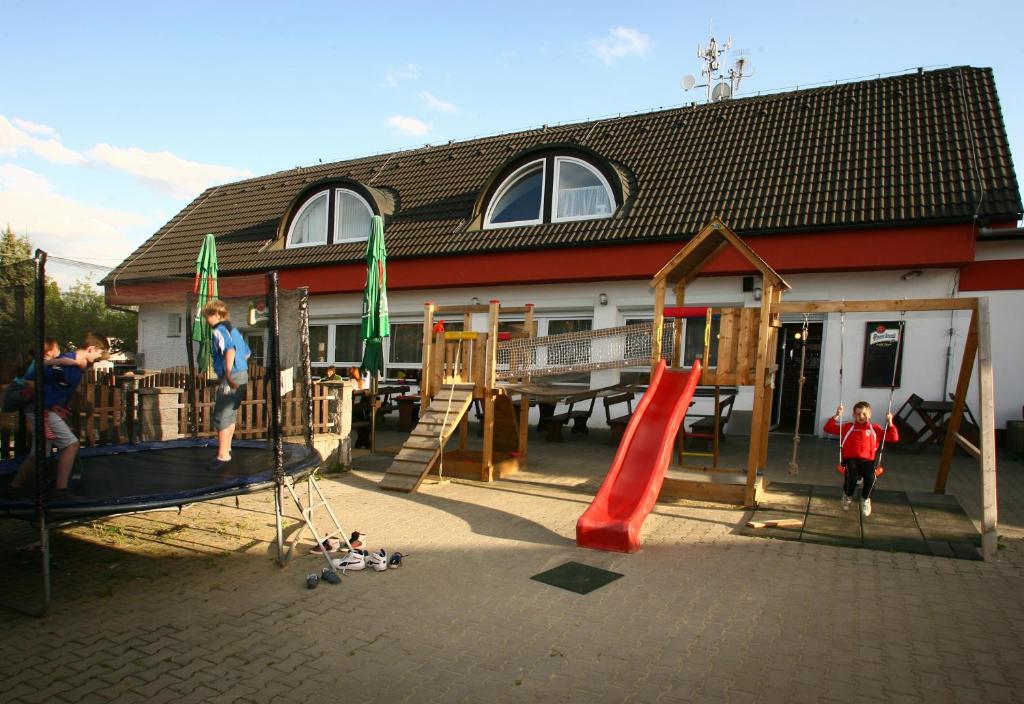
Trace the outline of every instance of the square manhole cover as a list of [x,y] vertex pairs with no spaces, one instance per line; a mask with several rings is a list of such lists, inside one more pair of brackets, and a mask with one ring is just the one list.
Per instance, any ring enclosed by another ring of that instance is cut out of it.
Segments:
[[613,572],[576,562],[571,561],[531,577],[531,579],[583,595],[596,590],[622,577],[622,574]]

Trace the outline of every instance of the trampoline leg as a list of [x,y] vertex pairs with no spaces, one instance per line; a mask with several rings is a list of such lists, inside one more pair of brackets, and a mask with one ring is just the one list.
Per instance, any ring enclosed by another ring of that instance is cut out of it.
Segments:
[[280,485],[276,485],[274,493],[275,501],[276,543],[277,547],[277,560],[280,565],[284,566],[284,551],[283,538],[282,515],[282,490]]

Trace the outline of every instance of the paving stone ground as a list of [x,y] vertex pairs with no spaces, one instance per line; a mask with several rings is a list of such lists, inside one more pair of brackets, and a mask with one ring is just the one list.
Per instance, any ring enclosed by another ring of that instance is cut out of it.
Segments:
[[[273,510],[269,493],[202,505],[177,512],[138,514],[60,529],[54,536],[54,608],[43,620],[0,609],[0,701],[7,702],[466,702],[1006,702],[1019,700],[1024,680],[1024,462],[1000,459],[1001,550],[995,563],[750,538],[738,534],[745,512],[706,503],[659,504],[644,526],[644,550],[630,556],[581,550],[574,546],[574,524],[614,454],[607,437],[597,431],[559,445],[532,444],[530,472],[492,486],[432,482],[411,496],[380,492],[374,485],[386,460],[363,457],[354,472],[329,476],[322,482],[347,526],[369,534],[367,544],[409,554],[402,569],[348,574],[341,585],[304,589],[305,574],[322,566],[318,559],[304,554],[283,570],[273,563]],[[9,595],[32,585],[33,556],[13,549],[34,537],[23,523],[1,522],[0,589]],[[626,575],[585,597],[528,579],[571,559]],[[938,455],[893,455],[886,477],[887,489],[930,489]],[[800,482],[835,483],[831,444],[804,441]],[[975,521],[978,516],[977,471],[972,460],[960,458],[949,483]],[[774,437],[768,479],[787,480],[788,442]]]

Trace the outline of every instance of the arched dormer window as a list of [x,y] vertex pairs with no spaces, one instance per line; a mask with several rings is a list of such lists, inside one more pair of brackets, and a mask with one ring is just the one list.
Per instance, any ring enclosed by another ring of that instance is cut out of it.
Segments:
[[297,210],[289,228],[285,246],[291,248],[361,241],[368,239],[373,209],[361,195],[350,189],[331,187],[312,194]]
[[600,169],[582,159],[569,156],[548,156],[525,163],[507,176],[495,190],[485,214],[484,228],[523,226],[551,222],[561,222],[611,217],[616,207],[615,195],[607,179]]

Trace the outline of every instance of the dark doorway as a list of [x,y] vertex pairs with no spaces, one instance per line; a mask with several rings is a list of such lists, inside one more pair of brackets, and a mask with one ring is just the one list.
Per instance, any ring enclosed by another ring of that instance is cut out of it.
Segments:
[[[797,401],[799,386],[802,341],[799,336],[803,327],[803,323],[784,323],[779,331],[777,357],[779,361],[779,370],[774,393],[773,412],[774,431],[793,432],[796,423]],[[808,335],[804,373],[805,379],[801,415],[801,435],[815,432],[821,351],[822,323],[813,322],[808,324]]]

